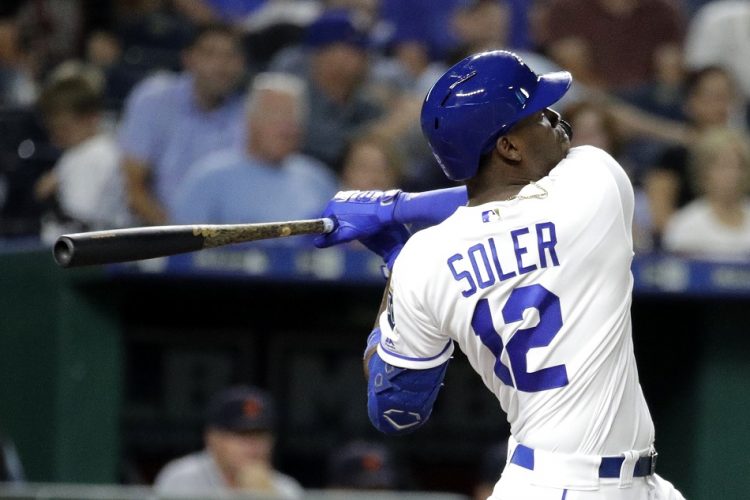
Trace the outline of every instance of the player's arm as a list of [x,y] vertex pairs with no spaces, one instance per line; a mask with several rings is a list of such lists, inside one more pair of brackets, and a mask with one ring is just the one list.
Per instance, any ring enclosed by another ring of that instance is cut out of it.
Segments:
[[[381,330],[378,325],[379,319],[368,339],[363,362],[365,374],[368,381],[368,416],[372,424],[381,432],[391,435],[407,434],[423,426],[429,418],[447,369],[448,361],[434,367],[421,370],[397,367],[384,361],[376,351],[381,339]],[[387,314],[389,287],[387,284],[378,316]]]
[[165,209],[152,193],[150,179],[150,170],[146,162],[127,156],[123,160],[122,165],[125,181],[125,187],[128,204],[136,216],[148,224],[157,225],[163,224],[167,222],[167,217]]
[[450,188],[419,193],[405,193],[399,190],[383,191],[343,191],[336,194],[326,207],[322,215],[336,220],[336,227],[331,233],[317,237],[315,241],[316,246],[322,248],[355,240],[362,240],[375,235],[389,226],[411,224],[424,227],[440,223],[452,214],[458,207],[466,204],[468,200],[465,187]]

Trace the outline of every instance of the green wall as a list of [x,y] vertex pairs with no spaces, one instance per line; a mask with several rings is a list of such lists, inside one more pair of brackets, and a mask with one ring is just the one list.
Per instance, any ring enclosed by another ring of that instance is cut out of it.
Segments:
[[15,441],[29,481],[111,482],[118,480],[118,434],[121,375],[120,335],[117,318],[106,288],[99,286],[101,278],[97,272],[60,271],[55,265],[49,253],[0,254],[0,428]]

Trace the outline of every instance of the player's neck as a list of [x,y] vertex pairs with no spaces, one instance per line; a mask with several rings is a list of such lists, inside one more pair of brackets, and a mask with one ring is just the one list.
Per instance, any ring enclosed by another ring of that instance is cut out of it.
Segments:
[[499,187],[499,185],[496,189],[484,190],[479,193],[473,194],[469,191],[470,195],[469,196],[468,206],[476,206],[495,201],[504,201],[512,198],[517,195],[524,186],[528,184],[528,181],[527,183],[516,185],[510,185]]
[[539,179],[530,177],[525,171],[513,170],[495,169],[481,172],[475,177],[467,181],[468,206],[476,206],[495,201],[505,201],[514,197],[528,184]]

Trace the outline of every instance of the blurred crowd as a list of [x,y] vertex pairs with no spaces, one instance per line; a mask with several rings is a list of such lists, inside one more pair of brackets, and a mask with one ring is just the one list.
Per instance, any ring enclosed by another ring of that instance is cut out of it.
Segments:
[[593,144],[614,155],[630,174],[636,190],[634,243],[638,252],[666,250],[705,259],[750,259],[750,147],[747,134],[750,118],[750,2],[734,0],[158,0],[8,0],[0,8],[0,238],[39,238],[47,244],[64,232],[167,223],[240,223],[315,217],[337,189],[386,189],[423,190],[448,186],[418,129],[421,101],[437,77],[462,57],[485,50],[514,50],[538,73],[562,68],[573,72],[575,86],[558,109],[573,123],[574,145]]

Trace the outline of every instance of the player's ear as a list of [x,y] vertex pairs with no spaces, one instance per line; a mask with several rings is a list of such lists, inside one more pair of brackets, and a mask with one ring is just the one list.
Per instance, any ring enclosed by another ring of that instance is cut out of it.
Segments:
[[520,162],[522,158],[519,150],[512,135],[504,135],[499,137],[496,143],[496,149],[502,158],[511,163],[516,163]]

